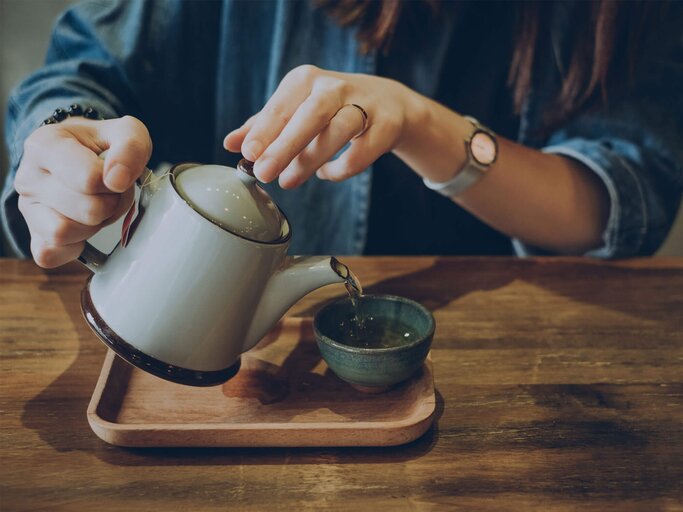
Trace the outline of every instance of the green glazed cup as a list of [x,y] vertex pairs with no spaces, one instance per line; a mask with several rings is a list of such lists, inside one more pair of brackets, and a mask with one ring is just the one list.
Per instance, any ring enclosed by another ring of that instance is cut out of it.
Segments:
[[435,329],[435,321],[430,311],[417,302],[401,297],[389,295],[365,295],[360,298],[363,315],[393,319],[399,319],[402,323],[410,325],[417,333],[417,337],[406,344],[387,348],[366,348],[347,345],[340,342],[343,326],[354,312],[349,296],[324,306],[315,316],[313,325],[315,337],[323,358],[334,373],[339,377],[361,391],[368,392],[382,392],[397,384],[406,380],[421,368],[430,348]]

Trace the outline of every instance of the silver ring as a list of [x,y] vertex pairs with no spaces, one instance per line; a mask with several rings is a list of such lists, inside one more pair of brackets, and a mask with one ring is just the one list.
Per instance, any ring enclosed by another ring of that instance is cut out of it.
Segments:
[[360,113],[362,121],[362,126],[360,130],[352,139],[355,139],[359,137],[364,134],[368,127],[369,123],[369,117],[366,111],[360,106],[356,104],[345,104],[339,108],[335,114],[335,117],[344,107],[353,107]]

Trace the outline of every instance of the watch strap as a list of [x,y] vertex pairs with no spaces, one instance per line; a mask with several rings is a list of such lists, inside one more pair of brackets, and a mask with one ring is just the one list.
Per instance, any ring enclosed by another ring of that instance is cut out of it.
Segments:
[[470,146],[472,135],[480,130],[489,133],[493,138],[494,134],[484,127],[474,118],[465,115],[466,119],[472,123],[473,127],[472,134],[469,138],[465,140],[465,147],[467,156],[467,160],[463,166],[452,179],[445,182],[435,182],[425,178],[423,180],[426,187],[439,193],[445,196],[452,197],[460,194],[466,190],[480,179],[484,175],[488,168],[488,166],[480,164],[472,155]]
[[424,183],[428,188],[446,196],[452,197],[463,192],[471,186],[483,176],[484,172],[476,163],[467,163],[458,173],[453,179],[442,183],[424,179]]

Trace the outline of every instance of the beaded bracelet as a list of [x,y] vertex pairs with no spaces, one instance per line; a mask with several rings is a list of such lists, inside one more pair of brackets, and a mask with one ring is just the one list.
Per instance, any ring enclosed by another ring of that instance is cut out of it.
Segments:
[[97,110],[92,107],[86,107],[85,109],[78,104],[73,104],[66,110],[60,108],[56,109],[51,116],[42,122],[41,126],[59,123],[69,117],[77,117],[81,116],[93,120],[101,120],[102,118]]

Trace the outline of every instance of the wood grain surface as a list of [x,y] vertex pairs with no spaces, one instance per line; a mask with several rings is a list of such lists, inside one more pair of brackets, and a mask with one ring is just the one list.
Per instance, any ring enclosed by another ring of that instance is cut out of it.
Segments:
[[[441,258],[346,258],[370,292],[394,293],[420,301],[434,312],[437,326],[432,355],[437,393],[437,411],[434,425],[422,438],[402,447],[326,449],[130,449],[113,447],[99,440],[88,427],[86,412],[106,351],[81,319],[78,294],[87,274],[74,267],[47,274],[28,262],[0,259],[0,510],[95,511],[117,510],[489,510],[683,510],[683,259],[651,259],[609,262],[573,259]],[[328,300],[344,293],[341,286],[330,286],[306,297],[289,312],[291,318],[308,318]]]

